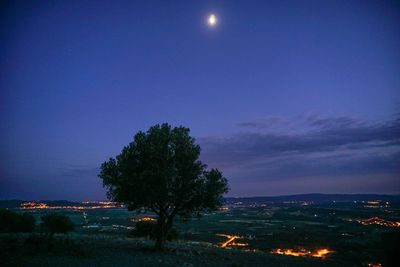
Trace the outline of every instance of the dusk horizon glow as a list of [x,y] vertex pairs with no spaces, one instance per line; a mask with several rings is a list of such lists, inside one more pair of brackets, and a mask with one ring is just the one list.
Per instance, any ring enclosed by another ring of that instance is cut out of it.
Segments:
[[165,122],[175,126],[188,127],[202,149],[200,160],[211,168],[219,168],[228,179],[230,191],[226,197],[274,196],[312,193],[365,194],[400,194],[400,4],[395,1],[302,1],[200,1],[180,2],[152,1],[143,3],[131,1],[5,1],[0,7],[0,199],[43,200],[106,200],[106,192],[98,176],[101,163],[120,153],[138,131],[147,131],[151,126]]

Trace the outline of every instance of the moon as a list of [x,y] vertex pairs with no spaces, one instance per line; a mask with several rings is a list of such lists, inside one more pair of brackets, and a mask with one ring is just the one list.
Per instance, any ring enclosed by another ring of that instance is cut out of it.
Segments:
[[210,16],[209,14],[208,21],[209,26],[213,27],[214,26],[217,24],[217,17],[213,14],[211,14]]

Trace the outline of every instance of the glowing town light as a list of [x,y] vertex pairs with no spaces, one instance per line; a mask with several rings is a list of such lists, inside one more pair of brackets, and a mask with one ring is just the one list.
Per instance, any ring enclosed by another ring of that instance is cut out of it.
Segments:
[[151,217],[144,217],[140,218],[134,218],[130,220],[133,222],[151,222],[156,221],[156,219]]
[[241,247],[248,246],[248,244],[246,243],[242,243],[234,242],[234,240],[240,238],[240,236],[233,235],[217,234],[217,236],[220,236],[228,238],[228,240],[220,245],[220,247],[225,248],[231,246],[236,246]]
[[310,251],[305,249],[296,249],[298,250],[292,249],[275,249],[271,251],[271,253],[276,254],[282,255],[286,255],[298,257],[314,257],[324,259],[328,256],[327,255],[333,252],[326,248],[322,248],[324,249],[318,249],[314,251]]
[[400,222],[389,221],[382,219],[378,217],[374,217],[367,219],[363,219],[357,220],[357,222],[363,225],[377,225],[389,227],[400,227]]

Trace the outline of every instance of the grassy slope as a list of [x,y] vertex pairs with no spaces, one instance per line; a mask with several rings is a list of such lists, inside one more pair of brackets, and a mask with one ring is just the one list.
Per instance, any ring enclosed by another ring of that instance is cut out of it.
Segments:
[[347,266],[343,264],[334,264],[326,260],[274,255],[262,252],[252,253],[241,252],[237,250],[229,250],[218,248],[207,243],[197,243],[186,241],[169,242],[167,251],[161,253],[152,251],[152,242],[140,239],[103,236],[70,235],[67,240],[64,236],[59,236],[50,248],[45,243],[35,239],[28,244],[24,243],[28,235],[18,234],[20,235],[0,235],[0,266],[75,266],[124,266],[340,266]]

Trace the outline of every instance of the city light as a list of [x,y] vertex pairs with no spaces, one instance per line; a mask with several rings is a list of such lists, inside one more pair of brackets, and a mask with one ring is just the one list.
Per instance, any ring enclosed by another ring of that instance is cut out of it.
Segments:
[[106,202],[102,201],[98,202],[92,201],[90,202],[80,202],[83,204],[92,204],[94,205],[88,206],[68,205],[64,206],[52,206],[42,202],[25,202],[20,205],[20,209],[24,210],[28,210],[49,209],[65,209],[78,210],[99,209],[123,208],[123,205],[115,203],[116,202]]
[[150,217],[144,217],[140,218],[132,218],[131,221],[134,222],[149,222],[156,221],[157,219]]
[[319,249],[312,251],[301,248],[302,249],[283,249],[277,248],[279,249],[275,249],[270,253],[282,255],[286,255],[298,257],[300,256],[305,257],[314,257],[324,259],[326,258],[328,254],[333,253],[333,252],[326,248]]
[[234,242],[234,240],[241,238],[240,236],[232,235],[221,234],[217,234],[217,236],[219,236],[226,237],[228,240],[220,245],[220,247],[224,248],[233,246],[234,247],[244,247],[249,245],[246,243],[242,243]]
[[371,217],[373,218],[365,219],[361,219],[357,220],[357,222],[363,225],[374,225],[372,224],[379,225],[389,227],[400,227],[400,222],[396,222],[390,221],[385,220],[378,217]]

